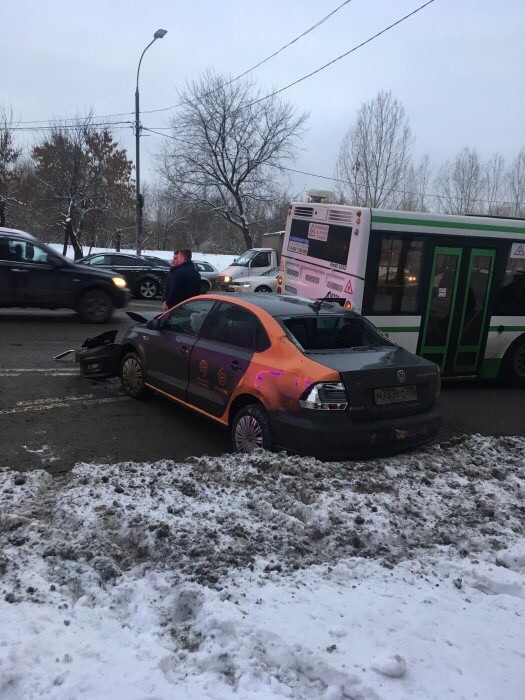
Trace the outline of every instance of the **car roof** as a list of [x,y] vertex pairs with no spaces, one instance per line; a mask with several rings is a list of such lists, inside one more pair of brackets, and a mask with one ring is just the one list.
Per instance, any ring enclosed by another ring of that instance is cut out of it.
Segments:
[[296,296],[272,294],[247,293],[242,295],[242,299],[232,298],[232,294],[220,294],[212,295],[222,300],[243,305],[242,302],[256,307],[262,309],[274,317],[286,317],[299,316],[303,317],[324,315],[335,316],[347,315],[360,316],[357,313],[346,309],[337,302],[332,302],[328,299],[321,304],[320,308],[316,309],[315,304],[315,300]]
[[0,235],[15,235],[21,238],[28,240],[37,242],[37,238],[31,234],[21,230],[3,227],[0,227]]
[[91,253],[83,257],[82,259],[86,259],[99,256],[106,255],[117,255],[123,257],[143,259],[144,256],[130,253],[126,253],[115,251],[111,251],[105,250],[107,251],[102,251]]

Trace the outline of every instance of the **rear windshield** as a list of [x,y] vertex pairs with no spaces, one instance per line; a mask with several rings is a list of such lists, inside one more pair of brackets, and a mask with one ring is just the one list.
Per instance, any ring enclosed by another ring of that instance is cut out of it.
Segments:
[[296,317],[281,320],[286,329],[300,345],[304,350],[335,350],[365,348],[392,345],[372,324],[362,317],[334,316],[320,316]]

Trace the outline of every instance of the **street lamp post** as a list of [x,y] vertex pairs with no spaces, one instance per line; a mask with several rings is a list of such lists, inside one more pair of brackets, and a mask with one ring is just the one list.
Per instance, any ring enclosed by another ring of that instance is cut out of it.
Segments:
[[141,129],[140,124],[139,91],[139,75],[141,63],[145,53],[152,44],[158,39],[163,38],[168,31],[163,29],[158,29],[154,34],[154,38],[146,47],[142,53],[138,64],[136,85],[135,98],[135,130],[136,152],[136,161],[135,165],[136,171],[136,254],[141,255],[143,227],[143,197],[140,191],[140,133]]

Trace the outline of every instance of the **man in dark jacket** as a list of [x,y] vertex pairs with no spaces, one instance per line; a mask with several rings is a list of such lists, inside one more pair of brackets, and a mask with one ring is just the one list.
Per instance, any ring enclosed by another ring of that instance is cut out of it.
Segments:
[[167,274],[163,298],[163,308],[167,309],[189,298],[197,295],[201,293],[201,279],[199,274],[191,260],[193,254],[188,248],[174,252],[172,266]]

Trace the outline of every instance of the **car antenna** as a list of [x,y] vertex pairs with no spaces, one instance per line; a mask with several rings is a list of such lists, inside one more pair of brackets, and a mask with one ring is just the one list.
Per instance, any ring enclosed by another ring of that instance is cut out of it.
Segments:
[[320,299],[316,299],[311,306],[314,310],[314,311],[318,312],[320,309],[322,304],[329,299],[330,299],[330,292],[328,292],[326,296],[324,298]]

